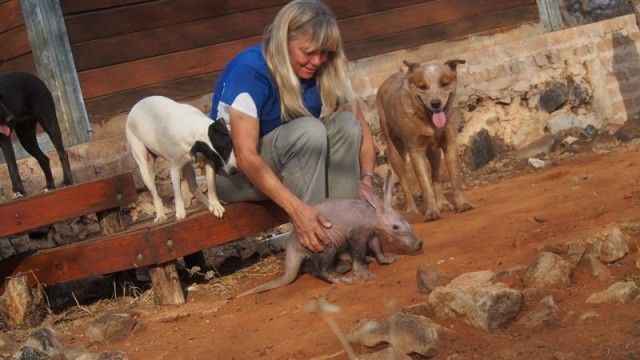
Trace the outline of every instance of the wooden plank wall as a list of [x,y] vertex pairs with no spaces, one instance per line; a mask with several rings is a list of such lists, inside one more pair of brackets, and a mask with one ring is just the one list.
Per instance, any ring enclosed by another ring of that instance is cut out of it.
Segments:
[[[60,0],[84,98],[91,122],[100,122],[118,113],[127,112],[140,98],[154,94],[164,95],[178,100],[182,100],[208,94],[222,68],[239,50],[259,42],[263,30],[287,0],[188,0]],[[491,30],[496,30],[530,21],[539,21],[536,0],[326,0],[339,21],[349,59],[354,60],[396,50]],[[0,18],[9,13],[6,8],[19,8],[19,0],[0,0]],[[0,38],[9,39],[9,25],[4,20],[0,25]],[[21,19],[15,19],[10,28],[19,33]],[[13,56],[24,56],[24,46],[12,51]],[[0,55],[6,57],[4,48]]]
[[0,0],[0,31],[0,57],[4,62],[0,67],[0,74],[15,71],[25,71],[33,74],[37,74],[31,50],[27,32],[22,15],[19,0]]

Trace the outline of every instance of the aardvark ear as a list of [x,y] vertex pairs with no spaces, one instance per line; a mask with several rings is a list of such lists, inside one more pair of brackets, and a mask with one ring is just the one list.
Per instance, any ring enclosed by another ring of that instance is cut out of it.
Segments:
[[378,211],[382,211],[383,207],[382,201],[376,193],[374,189],[370,186],[361,180],[358,182],[359,188],[360,198],[365,201],[366,201],[373,207]]
[[383,187],[383,201],[385,208],[392,208],[392,194],[395,183],[395,179],[393,173],[391,169],[389,169]]

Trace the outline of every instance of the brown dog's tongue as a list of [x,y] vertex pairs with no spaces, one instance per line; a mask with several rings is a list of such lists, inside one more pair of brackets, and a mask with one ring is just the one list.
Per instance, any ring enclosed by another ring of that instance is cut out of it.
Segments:
[[442,111],[434,113],[433,114],[432,118],[434,125],[435,123],[436,127],[441,128],[445,125],[447,120],[446,117],[445,113]]
[[0,125],[0,133],[1,133],[8,137],[9,135],[10,137],[11,130],[8,126],[4,125]]

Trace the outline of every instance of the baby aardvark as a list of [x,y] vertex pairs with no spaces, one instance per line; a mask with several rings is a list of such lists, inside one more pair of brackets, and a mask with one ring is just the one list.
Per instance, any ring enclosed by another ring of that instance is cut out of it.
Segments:
[[287,241],[286,248],[285,273],[280,277],[243,293],[239,297],[269,290],[287,285],[294,281],[304,260],[308,260],[304,270],[312,275],[332,283],[344,282],[348,283],[353,281],[354,277],[350,275],[341,275],[333,271],[332,267],[336,254],[346,249],[350,254],[353,261],[353,269],[357,278],[367,278],[372,274],[367,270],[366,259],[366,250],[371,249],[380,263],[392,263],[396,258],[384,256],[376,231],[382,231],[389,235],[393,240],[398,242],[411,253],[419,253],[422,249],[422,241],[415,236],[411,226],[391,205],[392,191],[394,183],[392,172],[389,170],[384,186],[384,201],[380,199],[372,188],[360,181],[360,196],[366,200],[348,199],[327,199],[314,205],[332,224],[331,228],[324,230],[331,241],[322,252],[312,252],[302,246],[293,232]]

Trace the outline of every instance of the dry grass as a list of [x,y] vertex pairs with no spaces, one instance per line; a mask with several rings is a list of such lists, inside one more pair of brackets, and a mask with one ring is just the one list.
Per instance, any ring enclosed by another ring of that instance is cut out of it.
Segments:
[[264,258],[252,265],[225,276],[215,278],[210,280],[206,283],[200,284],[195,284],[189,287],[189,291],[196,293],[214,295],[226,299],[232,298],[236,295],[238,287],[245,283],[249,278],[264,277],[271,278],[281,274],[284,270],[284,266],[282,256],[276,255],[272,255]]
[[[213,295],[223,299],[229,299],[236,295],[238,287],[245,283],[249,278],[264,277],[275,277],[283,272],[283,262],[280,256],[275,255],[266,257],[252,265],[225,276],[217,277],[203,283],[194,283],[188,287],[188,293]],[[153,306],[153,288],[145,291],[138,291],[136,296],[126,296],[99,300],[87,305],[81,305],[76,300],[76,305],[65,310],[58,314],[50,313],[44,323],[62,325],[96,318],[111,310],[118,309],[132,309],[142,306]]]

